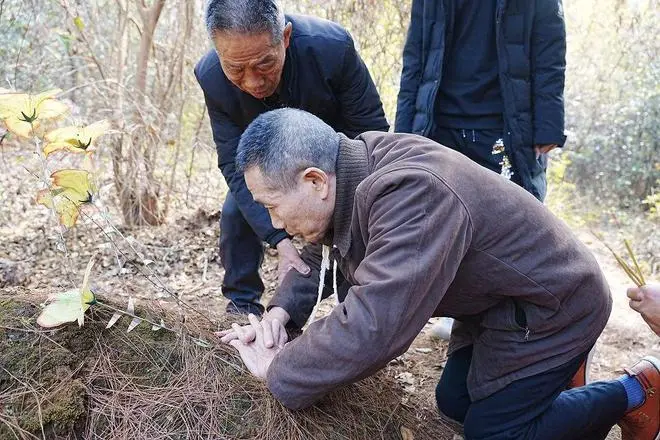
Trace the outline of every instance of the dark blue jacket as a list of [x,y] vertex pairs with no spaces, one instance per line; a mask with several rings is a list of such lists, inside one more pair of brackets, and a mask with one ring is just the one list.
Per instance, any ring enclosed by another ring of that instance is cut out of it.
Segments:
[[[504,142],[524,188],[541,199],[541,190],[536,183],[537,177],[544,173],[545,159],[537,160],[533,147],[537,144],[565,144],[563,95],[565,74],[566,37],[561,0],[497,0],[496,25],[496,44],[498,56],[500,84],[504,106]],[[410,25],[403,55],[403,68],[396,116],[395,131],[419,134],[428,137],[434,127],[434,107],[441,78],[443,62],[452,62],[444,59],[445,41],[445,13],[443,0],[413,0]]]
[[[283,71],[281,98],[286,106],[305,110],[319,117],[336,130],[352,138],[366,131],[389,129],[378,93],[365,65],[355,49],[353,41],[347,31],[335,23],[313,17],[297,15],[287,15],[287,21],[292,23],[293,29]],[[201,59],[195,68],[195,74],[204,94],[218,155],[218,164],[232,193],[236,200],[243,215],[260,238],[273,246],[287,236],[286,232],[273,228],[267,210],[253,200],[242,175],[235,169],[235,154],[241,134],[257,116],[271,109],[264,102],[242,91],[230,82],[222,71],[216,51],[212,50]]]

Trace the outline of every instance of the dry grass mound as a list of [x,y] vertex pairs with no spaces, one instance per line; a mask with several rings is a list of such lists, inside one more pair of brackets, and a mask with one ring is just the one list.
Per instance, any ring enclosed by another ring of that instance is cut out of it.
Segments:
[[[309,410],[291,412],[274,400],[262,382],[251,377],[231,349],[222,347],[205,348],[192,342],[186,333],[213,340],[208,330],[182,325],[182,337],[167,331],[152,331],[149,325],[143,324],[126,334],[126,325],[104,329],[111,313],[94,307],[88,311],[84,327],[72,324],[53,330],[39,329],[35,322],[40,301],[22,291],[0,294],[0,439],[315,439],[451,439],[451,431],[442,425],[433,409],[402,403],[403,391],[391,378],[381,374],[336,392]],[[138,314],[150,312],[143,309]]]

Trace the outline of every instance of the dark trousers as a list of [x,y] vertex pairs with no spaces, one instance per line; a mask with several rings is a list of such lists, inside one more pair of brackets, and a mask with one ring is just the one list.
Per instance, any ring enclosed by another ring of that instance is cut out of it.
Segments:
[[222,265],[225,269],[225,273],[222,285],[222,294],[239,307],[251,303],[258,303],[260,297],[264,290],[264,285],[259,274],[259,269],[262,263],[264,250],[262,242],[245,219],[232,194],[228,192],[223,206],[220,223],[220,235],[219,252]]
[[[493,146],[498,139],[504,138],[503,129],[461,129],[436,127],[431,134],[430,138],[436,142],[453,149],[465,155],[475,162],[484,167],[499,174],[501,173],[502,166],[500,164],[503,159],[503,154],[492,155]],[[545,170],[547,166],[547,159],[545,154],[537,158],[538,164],[538,174],[532,174],[532,182],[541,195],[541,202],[545,196],[547,189]],[[518,185],[522,187],[522,182],[514,166],[511,180]],[[510,155],[508,159],[512,159]]]
[[466,440],[486,439],[567,440],[601,440],[606,438],[609,431],[624,415],[627,405],[626,391],[618,381],[596,382],[583,387],[564,391],[588,352],[559,367],[538,375],[516,381],[490,396],[472,403],[467,390],[467,378],[472,356],[472,346],[455,351],[449,358],[436,389],[437,406],[443,414],[463,424]]

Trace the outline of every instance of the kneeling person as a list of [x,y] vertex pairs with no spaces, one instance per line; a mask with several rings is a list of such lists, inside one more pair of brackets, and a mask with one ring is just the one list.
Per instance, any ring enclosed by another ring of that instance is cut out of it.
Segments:
[[[332,390],[372,374],[406,351],[431,316],[449,316],[458,320],[452,334],[449,358],[437,389],[438,408],[464,425],[467,439],[489,438],[564,439],[604,438],[612,426],[620,420],[625,438],[654,439],[658,436],[658,394],[652,391],[660,385],[657,359],[645,358],[620,379],[564,391],[604,328],[613,305],[606,281],[590,251],[535,198],[510,181],[480,167],[459,153],[416,135],[367,132],[352,140],[338,133],[313,115],[298,110],[282,109],[259,116],[242,135],[236,161],[255,200],[267,207],[274,226],[312,242],[332,246],[331,255],[351,287],[339,298],[340,304],[326,317],[312,323],[300,337],[284,345],[281,335],[272,338],[273,321],[251,320],[257,336],[254,342],[231,340],[252,373],[264,378],[275,397],[291,409],[308,407]],[[281,319],[302,328],[316,302],[318,278],[293,271],[288,273],[269,306],[284,311]]]

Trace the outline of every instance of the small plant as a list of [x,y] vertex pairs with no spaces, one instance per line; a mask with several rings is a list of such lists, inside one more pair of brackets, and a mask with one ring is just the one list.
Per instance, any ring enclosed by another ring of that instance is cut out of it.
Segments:
[[[104,211],[95,205],[98,191],[93,170],[74,168],[61,169],[48,173],[48,159],[53,153],[82,154],[84,158],[89,158],[97,148],[97,140],[111,129],[110,122],[103,120],[87,125],[75,125],[59,128],[43,133],[43,123],[56,120],[69,112],[68,106],[55,98],[62,92],[56,88],[34,96],[0,88],[0,119],[11,133],[20,138],[32,139],[35,147],[35,153],[41,160],[41,177],[30,171],[41,181],[43,188],[37,192],[36,202],[49,208],[63,228],[59,228],[59,247],[68,255],[62,231],[74,227],[82,214],[99,227],[112,244],[119,257],[119,248],[107,231],[118,234],[138,256],[146,269],[140,273],[155,285],[171,295],[180,307],[183,306],[212,321],[200,312],[182,301],[163,284],[148,266],[147,261],[112,224]],[[162,320],[158,323],[136,316],[134,310],[135,300],[129,296],[127,310],[121,310],[98,300],[90,285],[95,255],[88,262],[81,287],[50,296],[37,320],[42,327],[50,328],[77,321],[80,327],[84,324],[84,314],[93,305],[110,309],[115,312],[107,325],[109,329],[123,316],[129,316],[133,318],[128,327],[129,332],[144,321],[152,325],[154,331],[164,329],[179,334],[179,331],[167,327]],[[90,212],[100,214],[105,227],[84,211],[86,207],[92,208]],[[201,339],[190,338],[199,345],[210,348],[209,343]]]
[[646,285],[645,279],[636,257],[628,240],[624,240],[624,242],[628,255],[632,262],[632,264],[630,264],[613,250],[610,246],[603,242],[604,244],[613,255],[618,263],[632,281],[639,287]]

